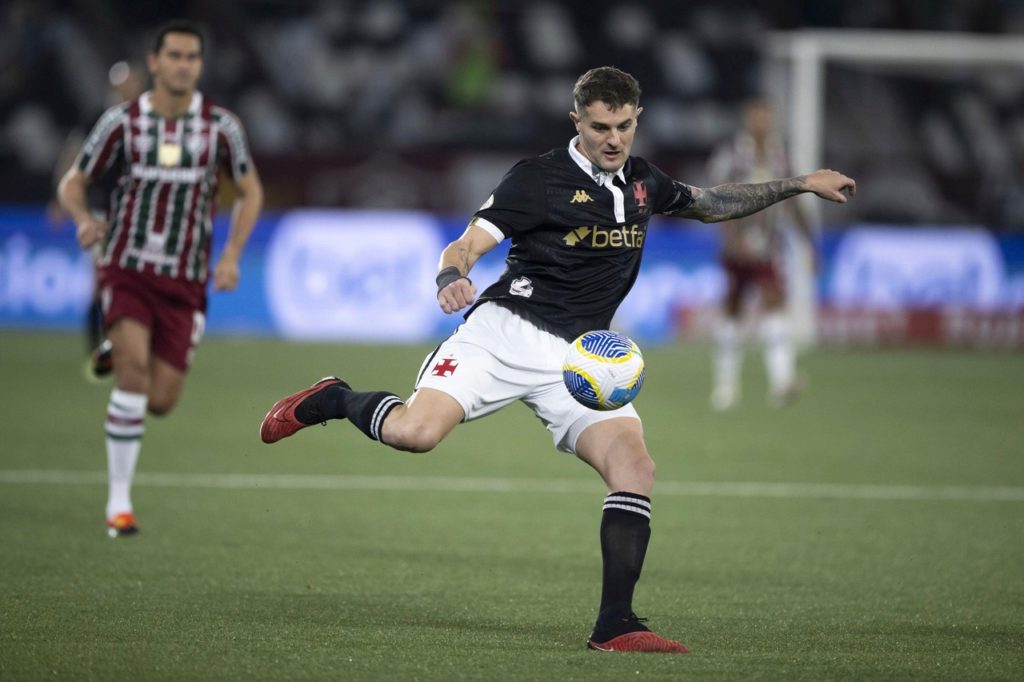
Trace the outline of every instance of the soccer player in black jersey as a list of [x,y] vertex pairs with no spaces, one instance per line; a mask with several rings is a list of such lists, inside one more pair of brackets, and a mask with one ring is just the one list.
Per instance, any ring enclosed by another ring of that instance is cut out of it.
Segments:
[[[369,437],[402,451],[430,451],[459,423],[485,416],[517,400],[526,403],[548,428],[558,449],[575,455],[599,472],[609,492],[604,501],[600,533],[603,567],[602,593],[596,623],[586,644],[596,650],[686,653],[685,646],[651,632],[634,613],[632,601],[650,537],[651,497],[655,466],[645,446],[640,419],[632,405],[608,412],[595,412],[575,402],[562,383],[561,365],[569,343],[584,331],[608,328],[614,313],[636,280],[650,215],[661,214],[717,222],[747,215],[806,191],[839,203],[855,191],[855,181],[831,169],[757,184],[727,184],[705,190],[674,180],[630,151],[640,114],[638,82],[629,74],[608,66],[583,73],[574,87],[575,110],[569,113],[577,133],[567,146],[515,164],[471,220],[463,235],[443,250],[439,265],[437,301],[446,314],[469,308],[465,323],[425,359],[412,396],[404,402],[392,392],[358,392],[338,377],[327,377],[277,402],[265,416],[260,429],[262,441],[272,443],[322,421],[347,418]],[[478,297],[468,276],[477,260],[504,239],[512,239],[505,272]]]

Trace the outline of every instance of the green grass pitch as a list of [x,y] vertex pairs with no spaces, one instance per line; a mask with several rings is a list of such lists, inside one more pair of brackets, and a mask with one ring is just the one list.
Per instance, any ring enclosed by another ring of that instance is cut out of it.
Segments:
[[109,387],[85,384],[79,372],[84,350],[77,335],[0,333],[0,680],[66,679],[127,680],[241,679],[420,680],[1019,680],[1024,661],[1024,356],[1001,353],[815,351],[801,360],[812,385],[804,401],[782,412],[765,407],[759,356],[748,353],[744,404],[732,414],[712,414],[707,407],[708,351],[702,347],[647,348],[648,380],[637,402],[658,468],[651,545],[635,605],[653,628],[690,646],[690,656],[600,654],[583,649],[599,595],[600,558],[597,537],[603,486],[588,466],[555,451],[543,426],[522,405],[460,428],[429,455],[401,454],[369,441],[346,423],[331,423],[270,447],[258,442],[258,423],[273,400],[329,373],[340,373],[358,388],[386,388],[405,395],[427,347],[380,347],[209,338],[201,347],[182,402],[171,417],[148,419],[134,500],[143,532],[139,538],[109,541],[103,532],[104,479],[103,418]]

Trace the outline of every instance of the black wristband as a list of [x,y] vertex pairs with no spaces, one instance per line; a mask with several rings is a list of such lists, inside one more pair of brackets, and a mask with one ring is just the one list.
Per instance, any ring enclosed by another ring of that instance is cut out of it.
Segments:
[[439,272],[435,280],[438,287],[438,293],[451,283],[459,279],[464,278],[471,282],[468,277],[462,275],[458,268],[455,266],[448,266]]

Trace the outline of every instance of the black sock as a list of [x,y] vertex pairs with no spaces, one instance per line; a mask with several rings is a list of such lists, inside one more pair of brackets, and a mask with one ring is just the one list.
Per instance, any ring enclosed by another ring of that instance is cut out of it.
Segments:
[[348,419],[372,440],[380,440],[380,431],[385,419],[392,409],[404,403],[395,394],[388,392],[356,392],[344,385],[337,384],[329,387],[316,395],[316,401],[306,401],[296,408],[296,418],[305,423],[313,423],[330,419]]
[[104,334],[103,325],[103,315],[101,305],[98,298],[92,301],[86,314],[85,327],[88,346],[87,352],[90,353],[103,341]]
[[605,497],[600,533],[603,564],[603,583],[598,627],[604,629],[612,622],[630,618],[632,614],[632,600],[635,585],[640,576],[650,536],[650,499],[642,495],[626,492],[614,492]]

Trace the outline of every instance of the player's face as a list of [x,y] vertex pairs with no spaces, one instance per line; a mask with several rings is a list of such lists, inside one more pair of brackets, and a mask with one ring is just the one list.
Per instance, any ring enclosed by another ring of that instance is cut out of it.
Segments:
[[613,110],[604,103],[599,101],[591,104],[581,112],[569,112],[579,135],[578,150],[593,163],[606,172],[615,172],[624,165],[629,156],[636,128],[638,117],[643,108],[628,104]]
[[164,36],[163,43],[158,53],[148,55],[148,66],[156,89],[164,90],[175,96],[190,95],[196,88],[203,66],[200,38],[188,33],[169,33]]
[[750,107],[747,111],[745,116],[746,120],[746,127],[749,133],[757,138],[763,138],[769,135],[772,131],[774,124],[772,110],[766,105],[758,104]]

